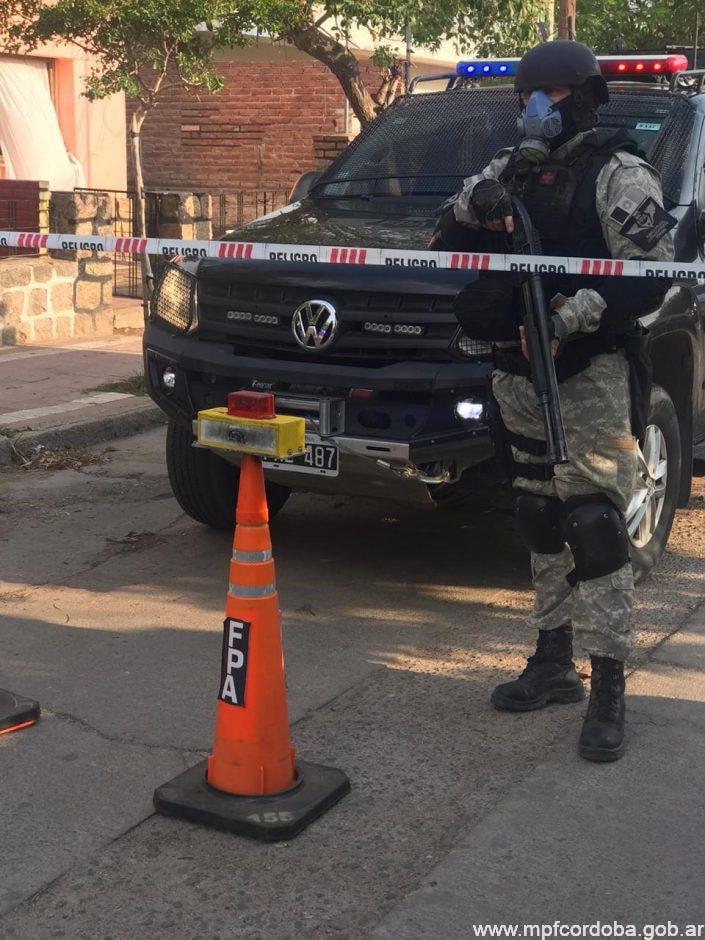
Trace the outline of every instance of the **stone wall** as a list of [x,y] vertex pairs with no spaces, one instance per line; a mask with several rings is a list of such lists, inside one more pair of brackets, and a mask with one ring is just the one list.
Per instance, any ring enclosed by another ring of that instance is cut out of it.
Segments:
[[85,324],[76,314],[74,308],[74,287],[77,275],[77,261],[53,259],[47,256],[10,258],[0,262],[0,345],[7,345],[49,341],[93,331],[84,329]]
[[203,193],[177,192],[157,193],[158,202],[157,221],[157,236],[164,238],[193,239],[211,240],[212,236],[212,219],[213,215],[212,196]]
[[[112,334],[114,317],[112,308],[113,256],[109,253],[93,251],[52,251],[50,255],[43,252],[0,260],[0,345],[35,343],[80,336]],[[49,227],[50,231],[79,236],[113,234],[113,199],[108,193],[72,193],[56,193],[39,200],[40,224]]]
[[[54,257],[75,260],[77,268],[74,296],[74,308],[76,316],[76,335],[92,332],[96,334],[112,332],[113,314],[111,310],[113,291],[113,257],[111,253],[81,250],[73,252],[53,252]],[[113,222],[114,200],[110,194],[90,192],[52,193],[50,208],[50,231],[80,236],[85,235],[104,236],[113,234]]]
[[137,201],[135,192],[130,194],[116,195],[113,201],[114,220],[113,221],[113,234],[118,237],[132,237],[134,234],[134,220],[138,211]]

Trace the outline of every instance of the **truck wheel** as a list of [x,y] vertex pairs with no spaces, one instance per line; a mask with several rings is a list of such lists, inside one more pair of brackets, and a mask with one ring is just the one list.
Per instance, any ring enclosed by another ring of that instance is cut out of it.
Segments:
[[[193,435],[189,424],[169,419],[166,441],[166,460],[169,479],[173,494],[184,511],[195,520],[216,529],[233,529],[235,505],[238,487],[239,469],[206,449],[193,447]],[[270,519],[282,509],[291,492],[289,488],[267,481],[266,488]]]
[[681,450],[679,426],[675,408],[670,397],[662,387],[654,386],[651,393],[650,410],[643,448],[639,452],[639,482],[626,512],[626,522],[632,545],[632,559],[636,582],[643,581],[661,558],[665,550],[676,511],[681,470]]

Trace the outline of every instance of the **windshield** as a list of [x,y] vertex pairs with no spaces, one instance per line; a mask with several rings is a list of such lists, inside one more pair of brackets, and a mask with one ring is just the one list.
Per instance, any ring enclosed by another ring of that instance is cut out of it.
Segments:
[[[510,88],[462,89],[405,97],[379,116],[326,171],[313,190],[313,197],[362,198],[395,197],[435,197],[440,200],[459,191],[464,179],[480,171],[500,148],[518,143],[516,122],[518,111],[517,97]],[[639,151],[662,172],[665,197],[674,204],[678,202],[693,113],[686,100],[659,93],[636,93],[614,89],[608,105],[600,109],[600,124],[624,127],[634,139]]]

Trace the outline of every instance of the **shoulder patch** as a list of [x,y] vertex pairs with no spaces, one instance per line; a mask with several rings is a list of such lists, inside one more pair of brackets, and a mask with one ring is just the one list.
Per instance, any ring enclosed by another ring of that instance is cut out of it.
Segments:
[[677,224],[675,219],[659,205],[653,197],[638,186],[633,185],[627,187],[607,210],[607,223],[643,251],[651,251],[666,234]]

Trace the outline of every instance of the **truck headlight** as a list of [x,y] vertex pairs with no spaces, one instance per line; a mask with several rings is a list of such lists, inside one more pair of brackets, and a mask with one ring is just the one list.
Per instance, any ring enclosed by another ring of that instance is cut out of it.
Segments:
[[492,351],[492,343],[485,341],[473,339],[467,336],[462,329],[459,329],[455,335],[452,344],[453,351],[460,357],[470,359],[490,357]]
[[479,421],[484,416],[484,403],[475,399],[464,399],[456,402],[455,407],[455,412],[458,418],[464,421]]
[[171,263],[166,266],[162,275],[157,283],[151,303],[151,316],[166,323],[184,333],[191,329],[196,323],[196,278],[178,264]]

